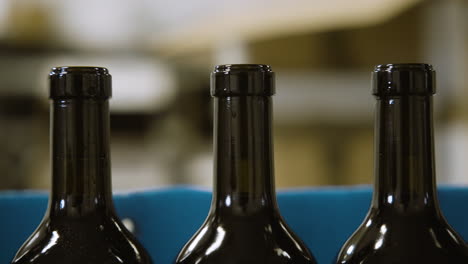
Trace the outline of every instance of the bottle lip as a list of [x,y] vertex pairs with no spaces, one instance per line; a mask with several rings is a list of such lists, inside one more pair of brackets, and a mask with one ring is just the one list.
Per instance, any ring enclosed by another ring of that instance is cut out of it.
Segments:
[[112,77],[109,73],[108,69],[103,67],[89,66],[61,66],[59,67],[53,67],[49,73],[50,89],[50,94],[49,98],[54,99],[83,99],[87,98],[104,99],[109,99],[112,95],[112,90],[111,85]]
[[384,64],[376,65],[374,69],[374,72],[389,72],[396,71],[409,70],[407,71],[415,70],[430,71],[434,71],[433,67],[431,64],[423,63],[392,63],[390,64]]
[[374,70],[372,73],[372,94],[376,96],[430,96],[436,93],[435,82],[435,71],[432,65],[425,63],[394,63],[392,64],[383,64],[375,66]]
[[55,75],[74,74],[109,74],[109,73],[108,69],[104,67],[88,66],[59,66],[57,67],[53,67],[51,70],[50,75]]
[[241,72],[272,72],[271,66],[264,64],[226,64],[222,65],[219,65],[215,66],[214,74],[215,73],[220,73]]
[[211,75],[211,95],[215,97],[246,96],[272,96],[275,92],[275,75],[270,66],[265,64],[225,64],[216,66]]

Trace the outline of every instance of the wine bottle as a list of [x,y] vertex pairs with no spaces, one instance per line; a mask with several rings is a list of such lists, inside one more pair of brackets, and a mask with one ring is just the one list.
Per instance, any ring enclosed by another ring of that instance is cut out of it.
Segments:
[[462,239],[448,224],[442,214],[437,197],[435,175],[432,110],[433,104],[432,96],[435,92],[435,72],[430,64],[388,64],[376,66],[372,76],[373,94],[377,97],[375,132],[375,185],[371,207],[364,221],[342,248],[336,261],[337,264],[412,264],[416,263],[433,264],[449,264],[468,263],[468,251]]
[[211,91],[214,98],[214,185],[212,204],[207,218],[199,230],[184,247],[176,258],[175,263],[180,264],[242,263],[247,264],[303,263],[314,264],[315,260],[308,249],[291,230],[280,215],[275,196],[273,172],[273,157],[271,123],[272,119],[272,96],[275,92],[274,83],[274,74],[268,65],[241,65],[225,65],[217,66],[211,76]]
[[117,216],[112,202],[110,161],[109,100],[111,96],[111,76],[106,68],[90,67],[54,67],[50,73],[51,123],[51,153],[52,189],[46,214],[39,226],[19,250],[13,260],[12,264],[102,264],[106,263],[151,264],[150,257],[140,244],[124,226]]

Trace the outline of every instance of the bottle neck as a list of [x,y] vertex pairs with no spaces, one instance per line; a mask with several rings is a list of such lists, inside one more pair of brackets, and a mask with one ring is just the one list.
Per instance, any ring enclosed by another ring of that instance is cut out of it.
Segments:
[[432,114],[432,96],[400,96],[398,97],[380,97],[377,101],[376,125],[375,129],[376,139],[375,172],[376,178],[372,207],[379,209],[389,209],[400,212],[433,212],[438,209],[435,184],[435,176]]
[[212,210],[244,214],[253,213],[266,209],[276,209],[276,202],[274,194],[274,180],[271,124],[272,120],[271,113],[271,96],[233,96],[231,97],[215,97],[214,102],[214,169],[215,177]]
[[105,212],[113,212],[110,169],[109,116],[109,100],[88,98],[90,99],[58,99],[53,101],[51,105],[51,151],[52,173],[52,192],[49,207],[49,216],[77,216],[92,215]]

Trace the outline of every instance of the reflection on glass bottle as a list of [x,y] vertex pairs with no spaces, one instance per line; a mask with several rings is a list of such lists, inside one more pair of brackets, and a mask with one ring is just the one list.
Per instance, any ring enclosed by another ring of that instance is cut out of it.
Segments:
[[426,64],[390,64],[377,66],[373,74],[373,94],[377,97],[375,133],[376,133],[375,186],[371,208],[363,223],[345,244],[341,250],[337,259],[336,264],[405,264],[409,263],[442,264],[468,263],[468,249],[461,238],[447,223],[440,210],[436,192],[432,116],[432,96],[435,92],[435,73],[431,66]]
[[274,74],[268,65],[223,65],[217,66],[212,76],[212,94],[214,98],[214,139],[215,173],[213,198],[209,215],[200,229],[185,246],[179,254],[175,262],[179,264],[238,263],[252,264],[269,263],[302,263],[315,264],[315,260],[307,248],[286,225],[279,212],[275,196],[274,186],[271,125],[271,113],[272,101],[271,97],[274,93]]
[[39,226],[17,253],[12,262],[16,264],[84,264],[122,263],[135,264],[151,264],[150,257],[129,231],[124,226],[116,215],[112,200],[109,145],[109,99],[111,95],[111,77],[106,68],[82,67],[62,67],[53,69],[50,74],[51,126],[52,190],[47,213]]

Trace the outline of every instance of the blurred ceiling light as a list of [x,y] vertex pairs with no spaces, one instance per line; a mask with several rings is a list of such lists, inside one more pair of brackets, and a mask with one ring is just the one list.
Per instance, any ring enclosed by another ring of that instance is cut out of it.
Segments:
[[[232,39],[247,40],[272,37],[279,35],[362,26],[382,22],[423,0],[293,0],[288,1],[276,0],[238,0],[234,2],[214,0],[180,1],[158,0],[137,0],[133,1],[121,0],[76,0],[0,0],[0,22],[6,19],[5,23],[0,23],[0,36],[3,30],[18,28],[27,32],[39,27],[37,23],[42,21],[51,27],[55,41],[73,48],[86,49],[128,49],[146,47],[168,53],[184,53],[196,49],[212,47]],[[11,15],[15,15],[16,27],[7,18]]]
[[[92,65],[106,67],[112,76],[113,90],[113,94],[111,102],[111,112],[138,113],[151,113],[165,108],[171,101],[175,95],[176,91],[175,74],[167,64],[160,63],[152,59],[129,56],[115,57],[68,56],[49,59],[43,67],[44,77],[51,67],[68,65],[73,66],[88,66]],[[45,79],[40,82],[44,84],[41,88],[46,98],[47,88],[47,83]]]
[[369,25],[384,21],[423,0],[330,0],[326,1],[320,0],[293,0],[289,1],[273,0],[240,0],[232,2],[213,0],[201,0],[177,2],[153,1],[152,16],[159,28],[151,35],[155,38],[151,42],[152,48],[167,54],[177,54],[214,46],[233,36],[237,38],[249,40],[277,36],[275,35],[328,30]]

